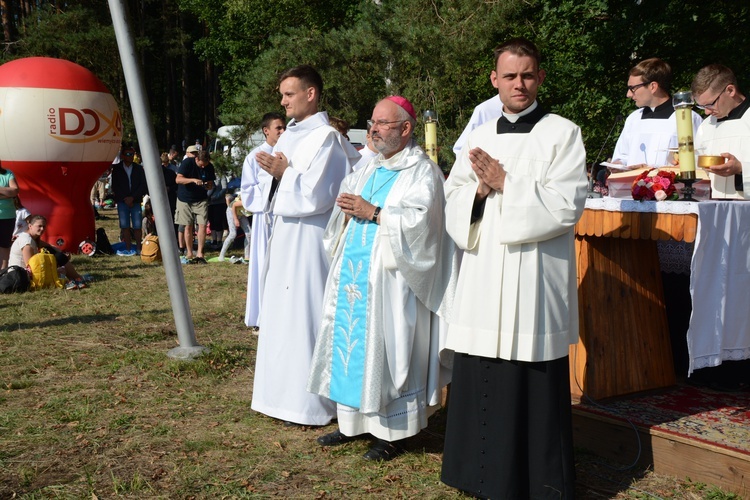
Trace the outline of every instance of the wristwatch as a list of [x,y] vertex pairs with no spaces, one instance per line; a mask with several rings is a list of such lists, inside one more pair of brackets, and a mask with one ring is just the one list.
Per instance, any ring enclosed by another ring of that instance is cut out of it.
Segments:
[[379,214],[381,210],[381,207],[377,206],[376,205],[374,213],[371,220],[376,223],[377,223],[377,219]]

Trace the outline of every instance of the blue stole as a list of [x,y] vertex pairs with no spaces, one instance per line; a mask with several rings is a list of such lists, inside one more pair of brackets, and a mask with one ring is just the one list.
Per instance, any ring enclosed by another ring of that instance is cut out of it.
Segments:
[[[365,342],[367,325],[369,272],[373,245],[378,232],[378,225],[368,220],[352,218],[348,224],[344,238],[344,248],[341,262],[340,277],[333,328],[333,350],[329,399],[354,408],[360,407],[362,387],[366,359]],[[374,171],[363,188],[361,195],[365,200],[377,206],[382,206],[400,171],[391,171],[379,165]]]

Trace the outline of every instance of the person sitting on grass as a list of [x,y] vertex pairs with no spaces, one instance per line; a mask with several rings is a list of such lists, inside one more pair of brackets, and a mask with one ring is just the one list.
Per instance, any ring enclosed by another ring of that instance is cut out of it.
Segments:
[[76,270],[71,262],[69,256],[40,238],[46,229],[47,221],[43,215],[30,215],[26,220],[28,226],[26,230],[18,235],[11,247],[9,261],[9,265],[26,268],[32,256],[40,252],[40,248],[45,248],[55,257],[59,273],[64,274],[68,280],[65,287],[67,290],[82,289],[87,287],[86,281]]
[[154,215],[151,203],[150,198],[145,199],[143,209],[142,230],[145,235],[157,235],[157,232]]

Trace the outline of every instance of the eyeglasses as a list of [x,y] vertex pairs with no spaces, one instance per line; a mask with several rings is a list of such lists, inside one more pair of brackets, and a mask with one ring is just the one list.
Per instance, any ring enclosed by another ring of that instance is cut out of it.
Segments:
[[128,156],[129,157],[134,156],[134,153],[132,152],[127,152],[123,153],[124,156]]
[[389,124],[403,123],[407,120],[385,121],[379,121],[367,120],[367,124],[368,128],[372,129],[372,127],[376,126],[380,129],[387,131],[394,127]]
[[640,83],[642,84],[638,84],[626,87],[628,92],[634,93],[638,88],[643,87],[648,85],[650,83]]
[[718,95],[712,102],[708,104],[702,105],[696,103],[695,106],[700,109],[702,110],[706,110],[707,109],[711,110],[715,109],[716,104],[719,99],[727,89],[728,85],[718,94]]

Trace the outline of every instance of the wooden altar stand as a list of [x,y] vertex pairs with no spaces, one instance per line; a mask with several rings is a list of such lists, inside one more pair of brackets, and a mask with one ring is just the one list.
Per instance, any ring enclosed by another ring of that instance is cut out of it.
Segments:
[[696,240],[697,214],[636,213],[586,209],[576,227],[576,243],[580,329],[578,344],[570,348],[571,393],[573,400],[579,400],[584,393],[595,399],[602,399],[670,386],[676,383],[656,242],[671,239],[688,242]]

